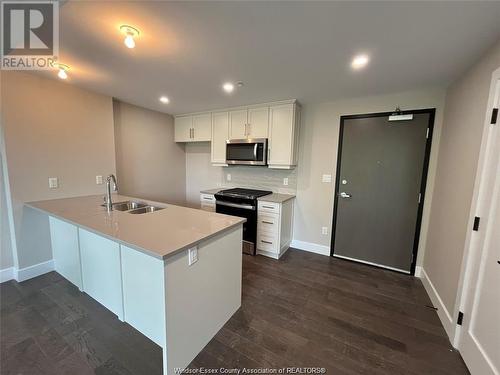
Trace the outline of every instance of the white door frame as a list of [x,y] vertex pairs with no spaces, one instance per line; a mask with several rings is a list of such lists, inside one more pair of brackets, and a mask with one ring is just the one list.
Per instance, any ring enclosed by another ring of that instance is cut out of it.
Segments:
[[[454,318],[457,318],[459,311],[465,311],[468,305],[473,303],[475,287],[479,274],[482,270],[481,265],[485,254],[482,252],[485,230],[477,231],[472,231],[475,216],[486,218],[490,210],[489,203],[491,198],[488,193],[494,183],[490,183],[496,173],[491,167],[492,154],[494,151],[494,130],[499,131],[500,123],[494,125],[490,124],[492,111],[498,103],[500,88],[500,67],[493,72],[492,77],[483,131],[481,146],[478,163],[478,168],[476,174],[468,227],[472,229],[467,233],[456,302],[454,308]],[[455,329],[453,337],[453,346],[459,349],[465,330],[462,331],[459,325],[455,325]],[[466,315],[463,319],[469,319]]]

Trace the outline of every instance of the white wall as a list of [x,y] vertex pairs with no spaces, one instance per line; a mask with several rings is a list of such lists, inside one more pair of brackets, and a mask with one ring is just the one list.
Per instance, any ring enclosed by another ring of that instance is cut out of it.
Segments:
[[471,206],[483,130],[492,75],[493,71],[500,67],[500,43],[497,43],[486,55],[448,89],[447,93],[446,104],[435,186],[434,200],[431,209],[431,218],[424,264],[425,272],[448,313],[452,317],[456,316],[455,308],[463,255],[467,236],[471,229],[469,225],[474,214],[471,210]]
[[[13,204],[18,266],[23,268],[52,259],[48,221],[47,216],[24,207],[23,202],[72,196],[98,194],[104,194],[104,185],[96,185],[95,175],[105,175],[115,172],[112,102],[111,98],[83,90],[71,85],[32,74],[4,70],[1,75],[1,102],[10,188]],[[57,189],[48,189],[48,177],[58,177],[61,186]]]
[[[3,167],[3,156],[4,155],[0,154],[0,270],[6,269],[14,266],[14,262],[13,257],[11,243],[7,203],[7,199],[4,181]],[[2,143],[2,140],[0,140],[0,148]],[[2,133],[0,128],[0,138]],[[1,153],[1,147],[0,150]]]
[[169,203],[184,205],[186,198],[186,167],[184,145],[174,142],[174,123],[173,116],[114,100],[113,105],[115,142],[116,152],[116,167],[119,191],[121,194]]

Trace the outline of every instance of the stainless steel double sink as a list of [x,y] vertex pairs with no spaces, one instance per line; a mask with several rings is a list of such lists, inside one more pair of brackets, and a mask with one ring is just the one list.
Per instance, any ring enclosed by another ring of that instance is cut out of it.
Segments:
[[[163,209],[166,207],[160,207],[149,205],[148,204],[134,201],[126,201],[122,202],[117,202],[112,204],[113,210],[122,211],[132,214],[141,214],[158,211]],[[101,206],[105,206],[105,204]]]

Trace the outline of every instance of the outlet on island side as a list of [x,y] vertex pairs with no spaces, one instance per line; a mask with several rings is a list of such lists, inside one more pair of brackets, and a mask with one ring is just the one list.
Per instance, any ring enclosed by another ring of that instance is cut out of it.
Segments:
[[228,173],[226,176],[226,180],[229,181],[231,181],[231,174]]
[[322,227],[322,235],[328,235],[328,227]]
[[197,247],[194,247],[188,250],[188,265],[190,266],[198,261],[198,251]]
[[103,184],[103,176],[101,175],[97,175],[96,178],[96,184],[99,185]]
[[49,188],[52,189],[57,189],[59,186],[59,182],[57,177],[50,177],[48,178]]
[[283,184],[284,186],[288,186],[289,180],[288,182],[288,178],[283,178]]

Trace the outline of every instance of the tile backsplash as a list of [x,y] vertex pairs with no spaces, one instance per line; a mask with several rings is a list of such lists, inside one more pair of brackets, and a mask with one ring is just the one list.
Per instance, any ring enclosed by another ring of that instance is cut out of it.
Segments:
[[[267,190],[279,193],[291,194],[295,194],[297,189],[297,169],[288,170],[272,169],[264,167],[240,166],[231,166],[229,167],[222,168],[222,185],[225,187],[243,187]],[[288,185],[284,185],[284,179],[288,178]],[[231,174],[231,181],[228,180],[228,174]]]

